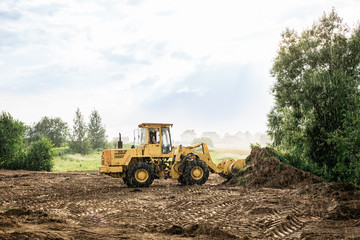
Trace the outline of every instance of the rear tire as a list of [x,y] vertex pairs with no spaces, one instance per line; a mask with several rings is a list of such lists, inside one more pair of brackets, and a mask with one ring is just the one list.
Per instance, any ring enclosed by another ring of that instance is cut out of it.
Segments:
[[187,185],[192,185],[196,184],[201,185],[205,183],[208,179],[209,175],[209,170],[207,166],[204,161],[198,160],[194,160],[187,163],[185,167],[184,172],[182,176],[184,180]]
[[149,164],[143,162],[139,162],[130,167],[130,168],[124,181],[129,187],[140,187],[140,188],[144,187],[148,187],[153,183],[154,179],[154,172],[152,168],[151,168]]

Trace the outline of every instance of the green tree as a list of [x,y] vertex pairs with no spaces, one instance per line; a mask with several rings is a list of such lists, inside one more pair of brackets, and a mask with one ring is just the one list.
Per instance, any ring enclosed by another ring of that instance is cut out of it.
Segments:
[[88,130],[86,125],[84,121],[84,118],[78,107],[75,115],[72,136],[71,134],[70,148],[73,152],[83,154],[87,154],[90,152],[91,148],[89,139],[87,135]]
[[[325,14],[310,28],[300,34],[293,30],[286,29],[283,33],[279,48],[271,72],[276,81],[272,89],[276,104],[268,115],[268,133],[276,146],[280,146],[298,157],[310,162],[314,162],[324,170],[323,174],[331,180],[345,180],[359,183],[360,178],[352,177],[359,175],[360,169],[359,163],[360,143],[360,58],[360,26],[352,30],[345,24],[333,9],[329,15]],[[351,172],[351,177],[343,177]]]
[[56,118],[43,117],[39,122],[35,124],[33,128],[29,131],[29,137],[31,141],[35,141],[39,140],[43,136],[44,136],[51,140],[51,141],[55,147],[60,147],[65,141],[68,134],[68,127],[66,122],[62,121],[62,119],[58,117]]
[[18,168],[22,168],[24,153],[23,137],[24,131],[24,125],[21,121],[16,120],[8,113],[2,112],[0,116],[0,168],[14,169]]
[[104,148],[105,148],[107,142],[106,139],[105,128],[102,124],[102,120],[99,114],[96,110],[93,110],[90,117],[90,121],[88,127],[89,138],[91,145],[93,149]]
[[25,169],[35,171],[49,171],[52,169],[53,165],[53,150],[51,141],[45,137],[43,137],[38,140],[32,143],[30,147],[28,149],[26,156],[26,160],[24,166]]

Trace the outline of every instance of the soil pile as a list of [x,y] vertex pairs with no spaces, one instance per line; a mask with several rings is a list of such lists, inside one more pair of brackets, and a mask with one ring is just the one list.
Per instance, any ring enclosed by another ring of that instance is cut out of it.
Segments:
[[232,185],[240,185],[248,187],[257,187],[282,188],[287,188],[296,187],[300,185],[304,185],[322,182],[322,179],[308,172],[306,172],[289,165],[282,162],[274,156],[275,154],[273,150],[269,148],[253,148],[250,155],[247,157],[246,162],[248,166],[244,171],[239,171],[225,184]]

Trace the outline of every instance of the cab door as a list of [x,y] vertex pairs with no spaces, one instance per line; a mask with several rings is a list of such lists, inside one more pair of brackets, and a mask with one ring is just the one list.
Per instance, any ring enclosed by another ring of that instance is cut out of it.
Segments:
[[148,154],[153,157],[160,157],[161,155],[161,143],[160,132],[161,128],[149,128],[148,148]]
[[171,157],[172,155],[172,147],[171,140],[170,129],[167,127],[162,127],[161,130],[161,154],[165,157]]

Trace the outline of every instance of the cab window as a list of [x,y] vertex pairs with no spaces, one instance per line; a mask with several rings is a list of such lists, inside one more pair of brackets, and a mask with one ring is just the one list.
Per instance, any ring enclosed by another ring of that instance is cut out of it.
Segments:
[[145,129],[143,128],[138,128],[140,129],[135,129],[134,132],[134,145],[137,146],[145,144]]
[[161,140],[162,144],[161,149],[162,147],[162,153],[165,154],[170,153],[172,149],[171,145],[171,141],[169,128],[162,128],[161,133]]
[[160,139],[159,135],[159,131],[158,128],[150,128],[149,131],[149,144],[159,144]]

